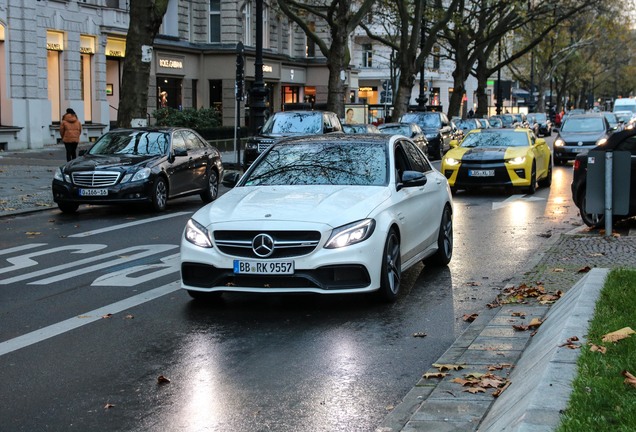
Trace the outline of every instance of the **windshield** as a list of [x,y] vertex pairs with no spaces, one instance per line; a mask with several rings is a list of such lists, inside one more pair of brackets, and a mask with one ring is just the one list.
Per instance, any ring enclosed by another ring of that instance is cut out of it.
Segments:
[[119,132],[115,131],[109,132],[102,136],[89,150],[87,154],[96,155],[112,155],[116,154],[121,155],[160,155],[167,154],[169,146],[169,134],[164,132],[134,131],[127,130]]
[[529,145],[527,134],[523,131],[506,130],[494,131],[491,130],[486,132],[476,132],[470,133],[465,137],[460,146],[469,148],[480,147],[520,147]]
[[269,118],[262,129],[262,133],[267,134],[309,134],[322,132],[322,115],[319,113],[309,112],[300,113],[292,112],[280,112]]
[[530,121],[534,121],[540,123],[545,122],[547,121],[547,117],[546,114],[541,113],[538,113],[534,114],[529,114],[526,118]]
[[441,121],[440,116],[436,114],[426,115],[419,114],[415,113],[405,113],[400,120],[400,122],[405,123],[417,123],[420,127],[429,129],[436,128],[441,128]]
[[479,124],[476,120],[472,119],[464,119],[466,120],[461,120],[456,123],[457,127],[463,130],[468,130],[477,129],[481,128],[481,124]]
[[388,157],[385,143],[374,143],[356,142],[354,146],[349,142],[342,143],[330,141],[320,142],[307,142],[283,143],[273,146],[254,168],[243,182],[244,186],[274,185],[388,185]]
[[603,119],[600,117],[589,117],[581,118],[571,117],[566,120],[562,126],[561,131],[564,132],[603,132],[605,129]]

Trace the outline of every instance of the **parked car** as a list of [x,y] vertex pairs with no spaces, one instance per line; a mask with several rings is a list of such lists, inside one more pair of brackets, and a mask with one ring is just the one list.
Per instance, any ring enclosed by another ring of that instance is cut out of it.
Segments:
[[619,130],[623,128],[623,124],[616,115],[617,114],[607,111],[602,112],[602,113],[605,117],[610,125],[610,129],[611,131],[615,131]]
[[399,293],[402,272],[423,260],[428,264],[445,265],[451,260],[453,245],[452,201],[447,181],[410,139],[397,135],[374,134],[337,136],[330,134],[282,139],[267,149],[242,177],[229,174],[224,184],[233,188],[214,202],[198,210],[186,224],[181,243],[181,286],[194,298],[213,299],[225,292],[300,293],[338,294],[375,292],[386,301],[394,301]]
[[417,123],[386,123],[378,126],[379,133],[390,134],[396,134],[405,136],[409,138],[428,156],[428,142],[424,133]]
[[546,113],[529,113],[526,118],[529,128],[534,132],[537,137],[546,136],[551,136],[552,134],[553,125],[551,121]]
[[411,112],[403,114],[398,121],[401,123],[417,123],[423,131],[428,141],[429,154],[432,159],[441,159],[444,153],[450,149],[450,142],[453,137],[453,131],[450,122],[445,114],[441,112],[430,111],[424,112]]
[[[588,152],[577,154],[574,161],[573,178],[571,185],[571,192],[573,201],[579,209],[582,220],[587,226],[594,227],[602,227],[605,223],[605,214],[599,214],[589,213],[586,208],[586,190],[588,182],[587,172],[589,159]],[[631,164],[629,214],[619,217],[622,218],[636,216],[636,129],[632,128],[617,132],[611,135],[605,143],[595,146],[592,150],[605,152],[622,151],[627,151],[631,153]],[[604,188],[604,185],[599,185],[598,188]]]
[[544,138],[538,138],[526,127],[516,129],[492,129],[474,130],[468,133],[459,145],[448,152],[442,160],[441,170],[448,180],[451,190],[466,189],[488,186],[493,187],[507,186],[525,188],[527,193],[532,194],[536,191],[537,182],[541,187],[550,187],[552,180],[552,167],[550,150]]
[[474,118],[466,118],[468,119],[464,119],[456,121],[455,123],[459,129],[461,129],[464,133],[465,134],[472,130],[479,129],[483,127],[482,123],[478,120]]
[[219,183],[223,176],[223,169],[220,152],[192,130],[185,128],[161,127],[151,128],[118,129],[105,133],[85,152],[81,152],[79,157],[68,162],[56,170],[52,184],[53,199],[63,213],[75,213],[81,204],[123,204],[148,203],[157,211],[164,211],[169,199],[199,194],[204,202],[210,202],[217,198]]
[[351,134],[370,133],[380,133],[378,127],[372,124],[342,124],[344,134],[345,133]]
[[527,118],[526,120],[526,115],[522,113],[513,113],[515,114],[510,114],[512,115],[514,119],[514,123],[515,127],[528,127]]
[[494,115],[489,117],[489,120],[493,121],[495,119],[499,119],[501,122],[501,126],[498,127],[507,128],[513,128],[517,127],[515,118],[510,114],[497,114],[499,115]]
[[277,112],[270,116],[257,135],[248,138],[243,157],[243,167],[245,171],[260,154],[270,146],[277,140],[283,137],[305,135],[325,134],[330,133],[343,132],[343,128],[339,118],[336,114],[332,112],[319,110],[313,111],[297,110],[299,111],[283,111]]
[[488,120],[492,128],[503,128],[504,126],[503,121],[500,117],[492,116],[488,118]]
[[586,114],[572,114],[565,117],[562,121],[562,125],[554,142],[554,164],[561,165],[567,161],[574,160],[577,154],[584,152],[605,141],[610,133],[611,129],[607,120],[603,114],[599,113],[590,113]]

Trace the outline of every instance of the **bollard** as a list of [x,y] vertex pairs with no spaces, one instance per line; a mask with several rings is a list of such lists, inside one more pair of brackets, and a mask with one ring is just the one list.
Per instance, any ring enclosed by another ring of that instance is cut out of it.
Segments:
[[605,154],[605,236],[607,237],[612,235],[612,226],[613,204],[613,192],[612,187],[613,175],[612,171],[613,165],[613,156],[612,152],[606,151]]

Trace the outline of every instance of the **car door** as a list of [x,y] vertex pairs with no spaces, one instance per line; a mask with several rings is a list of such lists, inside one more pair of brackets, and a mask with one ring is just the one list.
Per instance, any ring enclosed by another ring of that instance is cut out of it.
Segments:
[[192,131],[186,130],[180,130],[183,135],[186,147],[188,153],[191,184],[186,187],[186,190],[192,191],[197,190],[203,190],[206,186],[207,180],[208,158],[206,151],[207,148],[203,142]]
[[190,162],[184,136],[179,129],[172,133],[171,143],[172,161],[166,170],[169,178],[169,192],[170,196],[175,196],[184,193],[192,182],[191,172],[189,168]]
[[615,150],[618,151],[629,151],[631,154],[631,162],[630,185],[630,198],[629,211],[631,216],[636,215],[636,136],[632,136],[625,139],[617,144]]
[[550,151],[548,146],[544,139],[537,139],[533,131],[528,133],[531,146],[531,150],[534,155],[536,165],[537,179],[544,178],[547,174],[549,166],[550,156]]

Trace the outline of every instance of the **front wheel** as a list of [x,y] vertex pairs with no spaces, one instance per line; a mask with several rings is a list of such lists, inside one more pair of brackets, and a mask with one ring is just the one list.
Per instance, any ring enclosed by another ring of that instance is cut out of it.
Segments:
[[451,261],[453,250],[453,227],[452,214],[450,209],[447,205],[443,212],[440,225],[437,243],[438,248],[435,254],[425,259],[425,264],[437,266],[446,266]]
[[401,273],[401,262],[400,241],[395,229],[391,229],[388,234],[382,256],[381,280],[381,284],[379,292],[380,297],[385,301],[392,302],[396,300],[400,289]]
[[213,201],[217,198],[218,194],[219,182],[218,176],[215,170],[211,170],[207,180],[207,185],[206,190],[202,191],[200,195],[203,202],[208,203]]
[[537,182],[536,177],[536,165],[533,163],[531,171],[530,184],[527,189],[527,194],[533,195],[536,191]]
[[58,203],[58,207],[63,213],[70,214],[74,213],[78,210],[79,206],[79,204],[71,203]]
[[550,187],[552,182],[552,164],[550,160],[548,166],[548,171],[545,178],[542,179],[538,182],[540,187]]
[[168,189],[166,182],[162,177],[158,177],[155,181],[153,185],[152,191],[151,202],[152,206],[155,211],[164,211],[167,205]]

